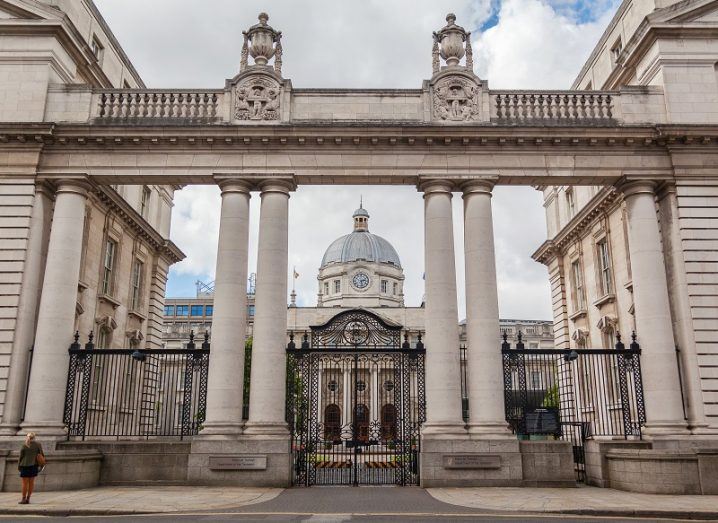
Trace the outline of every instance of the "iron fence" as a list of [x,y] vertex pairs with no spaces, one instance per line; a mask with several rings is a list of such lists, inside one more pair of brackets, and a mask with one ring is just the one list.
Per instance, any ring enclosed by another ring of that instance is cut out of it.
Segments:
[[210,345],[207,334],[200,348],[196,348],[192,334],[186,349],[165,350],[96,349],[91,336],[83,349],[77,333],[69,350],[70,360],[65,402],[64,421],[68,430],[68,439],[83,439],[91,437],[136,438],[176,437],[181,438],[199,433],[205,418]]
[[594,437],[605,437],[631,439],[641,439],[645,416],[640,360],[641,349],[634,336],[629,348],[624,347],[619,334],[615,349],[526,349],[519,334],[518,343],[512,349],[505,336],[502,348],[506,419],[514,433],[521,439],[552,436],[572,442],[578,480],[583,480],[585,475],[584,440]]

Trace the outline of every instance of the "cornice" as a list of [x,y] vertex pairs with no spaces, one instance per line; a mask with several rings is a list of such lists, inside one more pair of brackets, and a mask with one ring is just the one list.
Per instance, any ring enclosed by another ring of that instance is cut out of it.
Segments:
[[112,188],[106,186],[97,188],[95,194],[99,201],[103,204],[143,239],[148,242],[150,246],[164,256],[173,263],[181,261],[185,258],[184,253],[172,242],[164,238],[125,200]]
[[597,217],[610,211],[614,206],[622,201],[622,194],[612,187],[603,187],[559,232],[551,239],[543,243],[532,255],[532,259],[545,265],[558,254],[562,253],[566,246],[573,240],[584,236]]

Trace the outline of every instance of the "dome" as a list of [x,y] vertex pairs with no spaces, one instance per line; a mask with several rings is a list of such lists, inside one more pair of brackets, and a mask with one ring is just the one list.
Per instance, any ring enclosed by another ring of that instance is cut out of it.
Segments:
[[401,269],[400,259],[396,251],[393,247],[386,239],[368,232],[369,231],[355,231],[350,234],[344,236],[334,241],[326,251],[322,260],[321,267],[322,268],[331,263],[344,263],[362,260],[370,262],[385,263],[390,263]]

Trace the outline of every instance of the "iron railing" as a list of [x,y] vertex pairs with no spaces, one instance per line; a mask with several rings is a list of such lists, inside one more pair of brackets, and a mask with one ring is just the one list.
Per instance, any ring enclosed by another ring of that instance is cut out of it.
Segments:
[[88,437],[141,438],[176,437],[181,439],[199,433],[205,420],[210,343],[207,334],[200,348],[196,348],[192,335],[186,349],[164,350],[98,349],[94,347],[91,333],[89,342],[81,349],[78,333],[69,350],[70,360],[65,402],[64,419],[68,432],[68,439],[84,439]]
[[641,439],[642,426],[646,423],[640,362],[641,351],[634,334],[632,343],[626,349],[619,336],[615,349],[526,349],[519,334],[518,342],[513,349],[504,337],[502,348],[506,419],[514,433],[523,439],[551,435],[572,442],[578,479],[583,480],[585,475],[584,440],[594,437]]

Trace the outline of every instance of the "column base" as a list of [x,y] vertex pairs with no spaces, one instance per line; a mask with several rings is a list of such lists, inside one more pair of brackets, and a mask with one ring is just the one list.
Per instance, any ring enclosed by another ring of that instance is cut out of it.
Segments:
[[243,433],[243,423],[230,423],[215,422],[213,423],[205,423],[203,428],[197,436],[201,438],[206,437],[235,437]]
[[0,424],[0,436],[17,436],[20,432],[20,427],[15,424]]
[[254,422],[247,422],[244,427],[243,433],[244,435],[263,436],[289,436],[289,431],[287,423],[276,423]]
[[273,435],[265,436],[240,436],[223,439],[197,438],[192,441],[188,464],[187,479],[189,484],[200,485],[209,485],[286,488],[291,485],[291,462],[290,439],[288,434],[284,436]]
[[665,439],[674,439],[678,437],[690,436],[690,432],[685,422],[654,422],[652,423],[647,423],[642,432],[643,436],[648,440]]
[[484,439],[489,440],[502,440],[511,439],[515,440],[516,436],[512,433],[508,426],[505,422],[499,422],[495,423],[470,423],[468,426],[468,431],[470,439],[475,440],[480,440]]
[[427,438],[435,440],[445,440],[468,439],[468,434],[465,425],[461,424],[447,423],[424,423],[421,428],[421,433],[422,439]]
[[37,435],[38,439],[53,440],[67,439],[67,429],[63,424],[59,424],[55,422],[34,422],[30,421],[22,424],[18,433],[22,435],[33,432]]

